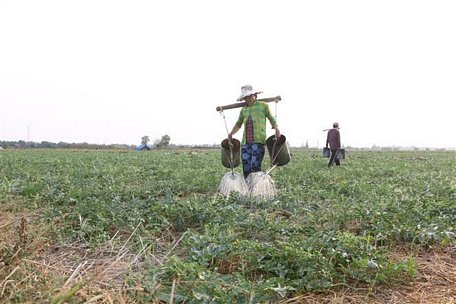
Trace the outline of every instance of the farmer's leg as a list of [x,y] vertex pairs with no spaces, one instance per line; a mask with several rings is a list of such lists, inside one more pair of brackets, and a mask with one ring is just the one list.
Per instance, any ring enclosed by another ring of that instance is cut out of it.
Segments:
[[262,162],[264,157],[265,151],[264,144],[256,143],[252,145],[252,149],[251,168],[251,172],[256,172],[261,171]]
[[328,167],[331,167],[333,164],[335,160],[336,156],[336,154],[337,150],[331,150],[331,154],[330,159],[328,165]]
[[337,150],[335,154],[336,155],[335,158],[335,162],[336,166],[340,166],[340,162],[339,155],[342,155],[339,153],[343,153],[342,152],[341,150]]
[[252,145],[250,144],[246,144],[241,146],[241,155],[242,159],[243,169],[244,178],[247,178],[248,175],[251,171],[251,167],[252,149]]

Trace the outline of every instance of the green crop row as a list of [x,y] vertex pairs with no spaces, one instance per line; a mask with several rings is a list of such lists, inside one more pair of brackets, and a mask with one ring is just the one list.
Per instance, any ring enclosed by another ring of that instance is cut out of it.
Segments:
[[[140,291],[128,287],[128,294],[137,302],[168,301],[172,292],[175,301],[189,303],[216,302],[221,303],[272,302],[309,291],[327,290],[339,286],[354,288],[362,286],[374,287],[380,284],[393,284],[411,280],[416,274],[416,266],[412,255],[400,261],[389,259],[392,248],[403,247],[412,252],[416,249],[446,246],[455,243],[456,215],[456,156],[454,152],[349,152],[341,167],[329,169],[318,151],[293,151],[292,161],[285,166],[274,169],[271,174],[276,183],[278,194],[274,199],[262,200],[234,195],[227,199],[217,193],[217,187],[227,170],[220,164],[220,151],[160,151],[144,152],[107,151],[5,150],[0,152],[0,211],[10,213],[33,212],[39,216],[34,219],[36,224],[51,227],[53,242],[60,245],[77,242],[85,244],[95,251],[109,241],[121,230],[125,240],[134,231],[140,241],[127,244],[133,252],[145,247],[164,258],[160,264],[143,261],[143,267],[125,275],[126,286],[144,286]],[[14,247],[2,246],[0,252],[5,268],[0,273],[10,274]],[[50,294],[43,293],[43,298],[51,298]]]

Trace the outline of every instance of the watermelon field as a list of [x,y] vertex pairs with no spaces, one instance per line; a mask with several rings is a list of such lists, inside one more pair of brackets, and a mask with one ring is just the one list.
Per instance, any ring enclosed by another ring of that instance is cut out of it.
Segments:
[[[260,199],[233,194],[227,199],[216,191],[227,169],[220,164],[220,150],[157,150],[144,152],[120,150],[36,150],[0,150],[0,302],[5,303],[456,303],[456,153],[452,151],[348,151],[342,166],[329,169],[319,150],[292,149],[292,162],[271,171],[277,190],[277,196],[271,199]],[[263,166],[266,170],[269,160],[266,156]]]

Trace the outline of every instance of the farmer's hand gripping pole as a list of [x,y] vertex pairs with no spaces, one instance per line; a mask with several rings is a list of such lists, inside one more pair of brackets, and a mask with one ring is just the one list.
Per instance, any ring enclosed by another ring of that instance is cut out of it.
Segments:
[[[239,103],[226,105],[224,106],[220,106],[216,107],[216,111],[221,112],[224,110],[242,107],[246,105],[246,103],[245,102],[241,102]],[[264,102],[276,102],[276,103],[281,100],[281,96],[280,95],[275,97],[269,98],[257,99],[257,101]]]

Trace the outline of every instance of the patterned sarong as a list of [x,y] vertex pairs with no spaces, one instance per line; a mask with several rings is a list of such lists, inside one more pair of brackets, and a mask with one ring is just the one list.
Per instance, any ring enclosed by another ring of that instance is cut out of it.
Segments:
[[246,144],[242,145],[241,153],[242,157],[244,178],[245,177],[246,179],[248,175],[253,172],[261,171],[261,166],[265,152],[264,144],[256,143],[251,144]]

